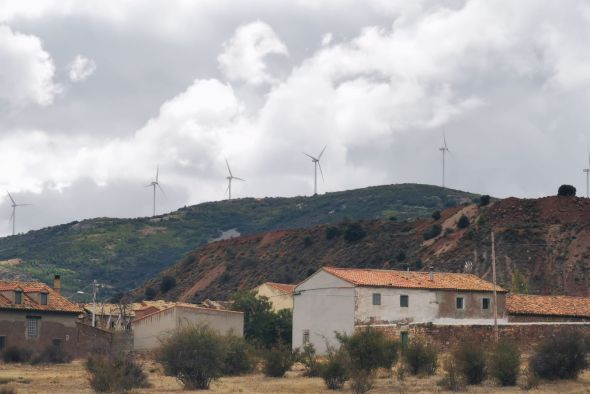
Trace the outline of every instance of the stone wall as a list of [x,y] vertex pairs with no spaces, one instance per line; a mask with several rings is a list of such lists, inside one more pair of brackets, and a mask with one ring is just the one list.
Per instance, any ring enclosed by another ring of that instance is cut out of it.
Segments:
[[[375,326],[399,340],[402,332],[408,332],[410,341],[419,338],[438,345],[441,350],[447,350],[461,343],[471,340],[487,345],[492,345],[494,341],[494,325],[438,325],[427,323],[428,324]],[[590,336],[590,323],[511,323],[498,326],[500,339],[507,339],[515,342],[523,352],[529,352],[545,339],[554,335],[565,335],[569,332],[578,330]]]

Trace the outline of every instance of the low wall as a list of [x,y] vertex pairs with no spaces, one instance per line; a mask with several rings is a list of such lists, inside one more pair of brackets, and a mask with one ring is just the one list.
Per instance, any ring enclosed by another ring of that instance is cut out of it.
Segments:
[[[494,325],[441,325],[426,323],[427,324],[398,325],[375,325],[374,327],[382,330],[399,340],[402,332],[407,332],[410,340],[419,338],[438,345],[443,350],[447,350],[458,344],[469,340],[473,340],[485,345],[494,343]],[[553,322],[549,323],[537,322],[535,323],[506,323],[498,326],[499,335],[500,339],[507,339],[515,342],[523,352],[529,352],[545,339],[557,334],[563,335],[564,332],[579,331],[590,336],[590,323],[561,323]]]
[[89,353],[100,352],[110,353],[112,354],[120,352],[130,352],[133,348],[133,336],[131,332],[119,331],[112,332],[96,327],[91,326],[83,323],[77,323],[77,350],[76,355],[79,357],[86,357]]

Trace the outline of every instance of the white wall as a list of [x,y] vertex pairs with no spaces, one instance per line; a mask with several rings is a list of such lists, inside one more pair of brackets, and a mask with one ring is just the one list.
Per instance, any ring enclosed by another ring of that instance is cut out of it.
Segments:
[[310,332],[310,341],[314,346],[318,354],[326,354],[326,341],[332,345],[338,345],[334,333],[336,331],[351,334],[354,329],[355,293],[353,285],[323,271],[319,271],[295,288],[294,296],[292,341],[294,349],[303,346],[303,333],[307,328]]
[[234,335],[241,337],[243,336],[244,322],[244,314],[240,312],[211,310],[203,309],[195,309],[191,308],[177,307],[177,327],[180,328],[188,326],[201,325],[207,325],[217,332],[224,335],[231,333]]
[[[434,320],[438,316],[439,307],[436,292],[429,290],[365,287],[356,287],[357,305],[355,313],[355,321],[361,324],[365,324],[373,321],[377,323],[414,322],[429,322]],[[409,295],[409,307],[400,307],[400,295]],[[372,305],[373,293],[381,293],[381,305]]]
[[132,322],[132,326],[134,341],[134,350],[142,351],[156,349],[160,344],[161,339],[175,330],[176,326],[176,308],[170,308],[160,312],[152,314]]

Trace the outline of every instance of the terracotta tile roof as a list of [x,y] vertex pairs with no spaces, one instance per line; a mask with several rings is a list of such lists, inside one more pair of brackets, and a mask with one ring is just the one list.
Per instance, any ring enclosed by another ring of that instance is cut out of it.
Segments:
[[[63,312],[74,313],[82,313],[82,308],[68,300],[56,292],[49,286],[41,282],[2,281],[0,281],[0,292],[5,292],[0,298],[0,309],[41,311]],[[41,293],[44,292],[48,294],[48,305],[43,305],[37,302],[33,293]],[[14,304],[12,300],[14,296],[10,293],[20,289],[23,293],[22,300],[22,304]]]
[[514,294],[508,296],[506,302],[506,310],[509,314],[524,315],[564,316],[575,317],[590,317],[590,297],[553,296],[549,295],[545,296],[537,295],[526,295]]
[[[429,272],[396,271],[392,270],[362,269],[341,268],[329,267],[323,267],[322,269],[327,272],[354,285],[363,286],[405,288],[447,290],[476,291],[493,291],[493,284],[484,280],[473,274],[437,272],[434,273],[434,279],[430,281]],[[506,292],[508,291],[498,286],[495,287],[498,292]]]
[[294,294],[293,293],[294,290],[297,285],[270,282],[266,282],[262,284],[264,285],[265,284],[278,290],[284,293],[290,294]]

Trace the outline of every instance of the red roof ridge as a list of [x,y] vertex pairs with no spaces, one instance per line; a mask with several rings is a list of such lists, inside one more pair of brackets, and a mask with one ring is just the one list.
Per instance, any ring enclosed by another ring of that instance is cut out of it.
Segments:
[[292,294],[294,290],[297,285],[295,284],[288,284],[273,282],[266,282],[262,284],[264,284],[268,285],[282,292]]

